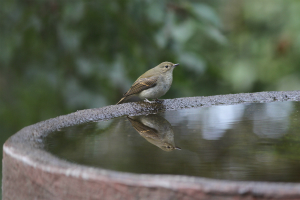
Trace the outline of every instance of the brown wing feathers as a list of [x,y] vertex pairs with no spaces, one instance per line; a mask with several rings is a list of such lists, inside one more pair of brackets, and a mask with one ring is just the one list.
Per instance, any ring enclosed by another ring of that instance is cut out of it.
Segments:
[[124,96],[128,96],[140,93],[141,92],[144,90],[148,89],[152,87],[156,86],[156,82],[157,78],[143,78],[145,79],[140,79],[133,84],[129,90],[129,91],[124,94]]
[[134,129],[141,135],[145,137],[150,137],[154,138],[152,137],[157,137],[158,135],[158,131],[155,129],[149,127],[141,123],[140,121],[132,119],[133,118],[127,117],[131,123]]
[[157,77],[153,77],[149,78],[142,78],[137,80],[131,87],[123,96],[123,97],[117,104],[121,103],[128,97],[132,95],[137,94],[143,91],[144,90],[151,88],[156,86]]

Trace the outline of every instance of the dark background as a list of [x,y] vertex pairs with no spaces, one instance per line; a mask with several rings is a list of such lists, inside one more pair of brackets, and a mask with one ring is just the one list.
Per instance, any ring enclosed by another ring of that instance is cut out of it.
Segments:
[[44,120],[83,109],[100,107],[116,103],[129,88],[136,78],[149,69],[164,61],[168,61],[181,64],[174,71],[174,80],[171,89],[163,98],[170,98],[224,94],[232,93],[283,90],[300,90],[300,0],[294,0],[201,0],[197,1],[179,0],[170,1],[158,0],[97,0],[68,0],[1,0],[0,5],[0,136],[1,145],[10,136],[23,127]]

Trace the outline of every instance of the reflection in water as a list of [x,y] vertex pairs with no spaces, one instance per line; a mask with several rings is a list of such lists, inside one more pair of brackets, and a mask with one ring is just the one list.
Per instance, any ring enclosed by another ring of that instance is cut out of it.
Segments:
[[171,125],[166,119],[159,115],[149,115],[145,116],[128,116],[128,118],[132,125],[135,130],[143,137],[149,142],[155,145],[165,151],[172,151],[176,149],[180,150],[180,148],[175,146],[174,139],[174,135],[173,130]]
[[[234,105],[224,106],[218,106],[214,107],[211,109],[206,109],[202,114],[201,112],[202,124],[203,124],[202,129],[202,135],[204,139],[211,140],[217,140],[223,136],[226,130],[230,129],[234,123],[236,121],[240,120],[243,114],[245,105],[240,104],[242,105],[238,105],[232,106]],[[218,122],[218,124],[216,127],[216,122]]]
[[[182,117],[188,120],[187,126],[191,126],[201,130],[203,139],[210,140],[218,140],[223,137],[226,131],[232,129],[236,122],[242,121],[242,118],[245,117],[253,123],[253,132],[257,135],[262,138],[278,138],[285,134],[289,127],[289,117],[293,111],[293,102],[272,102],[274,103],[260,104],[245,104],[222,106],[217,106],[205,108],[201,108],[201,112],[190,113],[189,110],[182,110],[178,111]],[[178,117],[175,123],[179,123],[184,119]],[[168,112],[166,116],[172,119],[172,116],[168,116]],[[169,113],[169,115],[173,115],[173,113]]]
[[[48,136],[45,140],[45,145],[50,152],[59,157],[76,163],[120,171],[138,173],[191,175],[212,178],[233,180],[273,181],[288,182],[300,182],[300,102],[274,102],[272,103],[254,103],[224,106],[218,106],[176,110],[168,111],[154,115],[131,117],[121,117],[106,121],[102,121],[65,128]],[[175,148],[174,137],[176,140],[176,144],[180,144],[182,151],[165,152]]]
[[261,109],[256,109],[256,112],[254,112],[252,117],[253,123],[253,132],[259,136],[259,137],[272,138],[278,138],[285,134],[287,131],[289,127],[289,121],[290,121],[289,117],[290,115],[293,110],[293,102],[275,102],[271,104],[262,104],[260,105]]

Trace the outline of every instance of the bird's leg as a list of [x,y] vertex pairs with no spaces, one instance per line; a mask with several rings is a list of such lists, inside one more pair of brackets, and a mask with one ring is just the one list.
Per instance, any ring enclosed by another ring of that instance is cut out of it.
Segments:
[[145,98],[144,102],[151,103],[152,103],[154,102],[150,101],[146,98]]
[[151,101],[146,98],[145,98],[144,102],[151,103],[162,103],[163,101],[164,100],[160,100],[156,98],[154,101]]
[[156,98],[155,101],[157,103],[163,103],[163,100],[160,100]]

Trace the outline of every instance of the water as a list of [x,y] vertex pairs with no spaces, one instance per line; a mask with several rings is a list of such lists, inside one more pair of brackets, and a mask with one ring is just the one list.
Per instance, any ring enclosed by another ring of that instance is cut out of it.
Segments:
[[185,109],[176,111],[168,111],[160,114],[128,118],[124,117],[65,128],[48,136],[45,140],[46,149],[55,155],[68,161],[85,165],[126,172],[150,174],[171,174],[188,175],[220,179],[286,182],[300,182],[300,102],[274,102],[272,103],[257,103],[223,106],[217,106],[206,108]]

